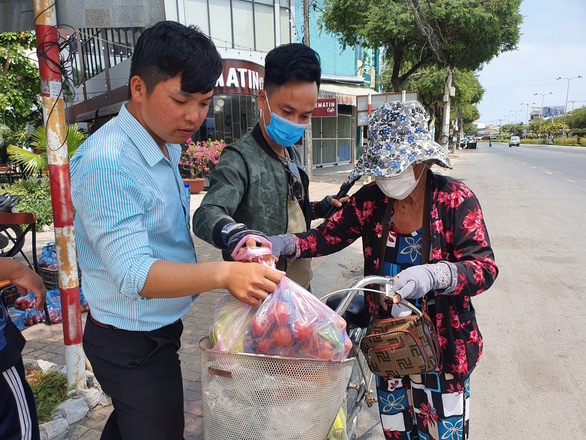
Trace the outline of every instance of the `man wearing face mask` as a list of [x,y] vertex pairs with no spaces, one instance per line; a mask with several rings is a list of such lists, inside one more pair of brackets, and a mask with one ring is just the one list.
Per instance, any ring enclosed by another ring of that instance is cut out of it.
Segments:
[[[211,173],[209,189],[194,215],[193,228],[195,235],[207,242],[223,250],[225,260],[230,255],[241,238],[249,234],[264,235],[303,232],[310,228],[311,219],[322,217],[332,203],[341,207],[340,202],[328,196],[320,202],[310,203],[308,196],[308,177],[300,167],[300,155],[294,145],[301,137],[310,120],[317,100],[321,74],[320,62],[316,52],[303,44],[287,44],[275,48],[267,54],[265,61],[264,89],[259,92],[258,103],[261,113],[260,121],[251,132],[224,148],[219,162]],[[311,259],[300,259],[293,262],[282,258],[276,266],[286,272],[288,277],[307,288],[312,276]]]
[[470,375],[479,360],[483,343],[470,298],[485,291],[493,284],[498,272],[479,202],[474,194],[463,182],[431,172],[430,167],[434,164],[451,168],[450,159],[440,145],[432,140],[427,127],[428,116],[420,102],[411,101],[384,104],[370,115],[368,129],[368,144],[354,171],[355,175],[375,175],[375,182],[364,186],[352,196],[345,206],[319,227],[300,234],[287,234],[268,237],[272,244],[273,253],[293,259],[326,255],[339,251],[362,237],[365,275],[383,275],[395,277],[396,295],[393,300],[384,300],[381,295],[365,292],[365,301],[369,314],[380,317],[401,316],[406,312],[398,303],[402,297],[420,309],[426,298],[429,316],[436,326],[441,348],[440,365],[436,370],[426,374],[397,377],[377,377],[377,389],[383,432],[386,439],[435,438],[468,438],[469,422]]

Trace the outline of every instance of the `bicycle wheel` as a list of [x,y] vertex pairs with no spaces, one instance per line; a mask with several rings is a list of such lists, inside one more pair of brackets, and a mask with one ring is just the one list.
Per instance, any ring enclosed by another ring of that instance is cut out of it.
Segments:
[[[354,344],[349,355],[355,357],[355,363],[351,375],[346,394],[347,407],[346,411],[347,417],[347,435],[348,440],[353,440],[357,438],[357,432],[359,416],[363,403],[369,399],[374,382],[374,376],[370,371],[367,363],[359,347],[359,344],[367,329],[356,328],[350,331],[350,338]],[[372,405],[372,400],[367,404]]]
[[24,236],[19,243],[17,239],[23,235],[23,231],[20,226],[16,225],[0,225],[0,257],[11,257],[17,254],[22,249],[24,242]]

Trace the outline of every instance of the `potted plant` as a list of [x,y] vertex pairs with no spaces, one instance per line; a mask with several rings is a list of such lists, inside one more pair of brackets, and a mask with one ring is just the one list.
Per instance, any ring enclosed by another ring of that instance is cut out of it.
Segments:
[[190,138],[186,143],[179,163],[183,169],[187,173],[188,177],[183,179],[185,183],[189,184],[191,193],[196,194],[203,190],[204,182],[204,176],[211,172],[219,160],[222,151],[225,146],[224,140],[217,140],[199,141],[195,142]]

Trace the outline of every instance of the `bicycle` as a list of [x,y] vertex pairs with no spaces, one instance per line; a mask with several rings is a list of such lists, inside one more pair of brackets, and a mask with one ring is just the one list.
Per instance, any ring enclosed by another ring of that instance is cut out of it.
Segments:
[[[241,439],[275,439],[279,438],[296,439],[356,439],[359,413],[364,403],[371,407],[377,400],[373,392],[374,378],[360,349],[360,342],[366,333],[369,318],[365,312],[363,299],[356,296],[359,291],[382,292],[364,287],[373,284],[383,286],[385,296],[391,296],[393,281],[391,277],[369,276],[354,283],[350,288],[332,292],[320,299],[345,318],[352,347],[346,359],[338,361],[279,356],[251,353],[214,351],[209,338],[204,336],[199,344],[201,350],[204,429],[207,438],[215,440]],[[264,238],[252,235],[243,237],[231,256],[236,259],[263,262],[263,255],[271,255],[270,243]],[[345,430],[332,428],[332,422],[336,415],[340,416],[340,406],[341,402],[346,402]],[[246,248],[244,252],[237,251],[251,238],[269,247]]]
[[355,362],[346,391],[346,439],[351,440],[357,439],[358,418],[364,402],[369,408],[378,401],[376,393],[373,389],[375,385],[375,375],[370,371],[366,360],[360,348],[360,342],[366,334],[369,319],[365,309],[363,297],[357,296],[358,291],[370,291],[381,293],[377,290],[365,288],[365,286],[374,284],[385,287],[384,296],[391,296],[393,281],[391,277],[375,276],[368,276],[356,282],[349,288],[331,292],[320,299],[343,317],[347,323],[348,334],[353,345],[348,357],[355,357]]
[[[16,224],[0,224],[0,257],[12,257],[18,254],[21,250],[24,244],[24,232],[20,225]],[[0,195],[0,212],[6,213],[10,213],[17,202],[20,196],[16,195],[12,196],[7,193]]]

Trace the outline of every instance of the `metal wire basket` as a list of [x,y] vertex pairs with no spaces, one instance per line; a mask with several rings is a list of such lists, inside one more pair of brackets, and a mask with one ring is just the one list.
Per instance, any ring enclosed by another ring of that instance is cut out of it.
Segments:
[[355,358],[338,361],[330,361],[251,354],[213,351],[211,343],[207,337],[200,341],[201,352],[204,435],[206,440],[321,440],[326,438],[343,401]]

